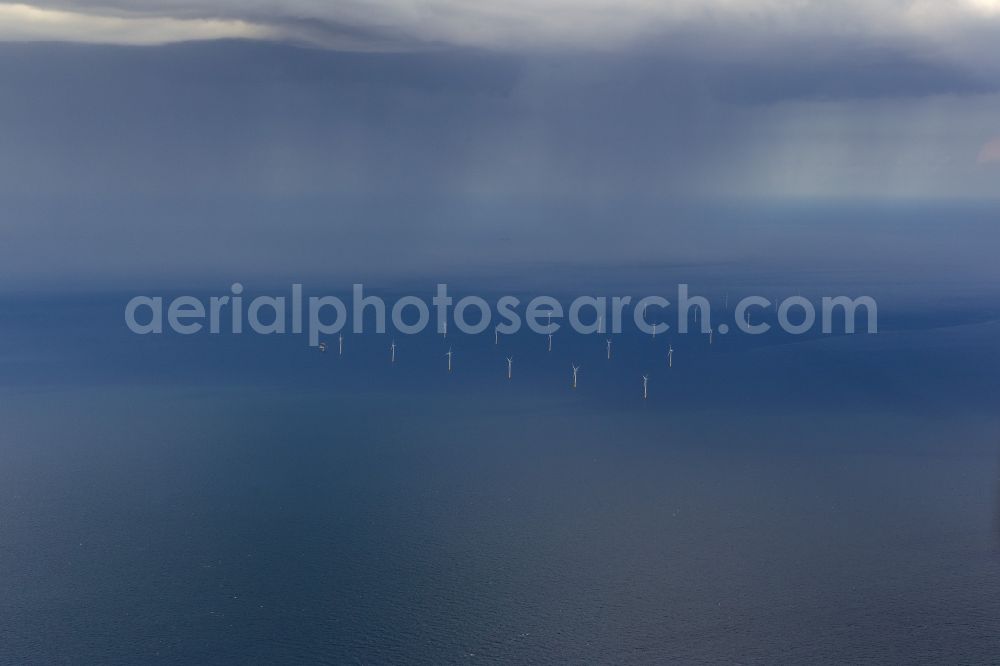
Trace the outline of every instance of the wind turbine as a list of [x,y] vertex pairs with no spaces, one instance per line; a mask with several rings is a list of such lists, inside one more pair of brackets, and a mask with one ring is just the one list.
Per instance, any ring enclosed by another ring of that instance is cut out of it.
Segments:
[[573,380],[572,384],[572,388],[575,389],[577,388],[577,377],[580,366],[572,365]]
[[713,342],[713,336],[714,330],[712,329],[710,329],[709,334],[709,340],[710,346]]
[[672,367],[672,362],[673,352],[672,345],[668,345],[668,367]]
[[654,323],[653,326],[652,334],[652,338],[655,339],[658,324]]
[[552,350],[552,340],[553,336],[550,332],[550,334],[548,334],[548,351],[551,352]]
[[343,350],[343,334],[339,334],[339,350],[338,354],[342,356]]
[[498,327],[495,327],[495,345],[499,345],[499,331]]
[[608,338],[606,342],[607,348],[607,359],[610,360],[611,358],[611,353],[612,339]]
[[447,338],[447,329],[448,327],[447,320],[446,318],[443,322],[443,328],[442,332],[443,338]]
[[451,372],[452,370],[452,356],[453,352],[451,347],[449,347],[449,351],[444,355],[448,358],[448,371]]
[[395,358],[396,344],[394,340],[393,340],[390,346],[391,352],[391,363],[395,363]]
[[643,385],[643,396],[644,400],[648,398],[648,375],[642,375]]
[[508,368],[507,377],[509,381],[512,377],[512,357],[507,357],[506,360],[507,360]]

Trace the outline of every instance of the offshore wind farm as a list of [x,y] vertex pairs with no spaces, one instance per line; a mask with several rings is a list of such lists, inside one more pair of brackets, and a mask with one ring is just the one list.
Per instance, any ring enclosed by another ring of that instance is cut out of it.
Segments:
[[[708,393],[730,380],[729,368],[741,367],[741,356],[778,356],[777,348],[797,343],[798,337],[781,332],[775,305],[760,308],[760,322],[771,329],[762,335],[746,335],[734,324],[731,330],[721,307],[714,312],[713,326],[706,334],[697,323],[705,317],[700,307],[690,308],[685,334],[670,330],[680,326],[659,321],[649,323],[650,331],[662,328],[659,336],[647,335],[632,326],[623,326],[621,331],[603,339],[573,331],[564,320],[561,325],[563,345],[553,348],[554,333],[537,333],[524,326],[517,332],[501,336],[499,326],[494,326],[488,344],[486,334],[457,333],[444,342],[445,322],[439,326],[440,333],[426,332],[406,336],[408,353],[398,373],[385,377],[363,371],[373,339],[388,339],[392,365],[396,365],[396,342],[391,333],[347,334],[355,351],[347,365],[329,362],[319,355],[316,369],[328,374],[314,375],[312,381],[330,382],[346,387],[351,378],[358,378],[360,387],[411,385],[447,389],[473,390],[478,383],[484,389],[491,387],[489,366],[496,361],[504,366],[507,383],[529,393],[548,391],[557,396],[563,383],[558,380],[567,364],[572,371],[570,389],[577,389],[579,368],[589,359],[593,374],[583,395],[602,396],[625,402],[630,392],[623,391],[624,378],[637,371],[643,380],[638,402],[650,402],[649,375],[644,369],[660,365],[671,372],[662,376],[660,390],[653,402],[665,406],[683,403],[685,391],[691,397]],[[864,337],[876,337],[863,331],[843,337],[845,345],[865,346]],[[434,356],[445,359],[442,385],[440,376],[426,368]],[[674,370],[674,354],[681,349],[686,360],[683,370]],[[522,371],[514,378],[513,356],[519,356]],[[593,317],[594,333],[603,326],[602,317]],[[452,363],[458,351],[464,360],[460,369]],[[725,331],[719,344],[715,344],[714,331]],[[545,327],[552,326],[551,313],[545,313]],[[657,317],[668,318],[668,310],[659,310]],[[622,315],[627,318],[634,313],[626,307]],[[336,335],[342,349],[344,333]],[[643,307],[642,316],[653,311]],[[533,340],[543,340],[540,348]],[[309,347],[300,351],[309,355]],[[595,363],[601,358],[606,365]]]

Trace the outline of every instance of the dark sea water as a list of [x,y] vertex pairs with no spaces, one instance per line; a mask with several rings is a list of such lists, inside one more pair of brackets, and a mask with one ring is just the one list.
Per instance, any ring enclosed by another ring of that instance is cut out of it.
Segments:
[[[618,336],[609,362],[602,337],[560,333],[550,354],[543,337],[524,332],[495,344],[492,334],[400,337],[397,364],[388,364],[389,335],[346,336],[345,356],[311,350],[302,337],[131,335],[121,320],[128,293],[4,297],[0,357],[0,662],[13,664],[262,663],[995,663],[1000,651],[1000,321],[1000,303],[982,283],[952,300],[887,283],[872,290],[881,299],[879,335],[716,337],[711,346],[703,336]],[[570,363],[582,364],[578,389],[570,388]],[[455,347],[455,370],[447,373],[443,352]],[[650,374],[650,397],[642,400],[640,375]],[[676,348],[674,368],[666,368],[666,343]],[[505,380],[508,354],[515,357],[513,380]]]

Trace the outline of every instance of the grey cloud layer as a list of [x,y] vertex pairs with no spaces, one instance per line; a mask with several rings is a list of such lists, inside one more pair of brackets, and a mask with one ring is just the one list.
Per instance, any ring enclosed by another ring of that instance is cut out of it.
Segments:
[[578,58],[599,54],[607,59],[624,58],[641,65],[644,58],[670,81],[701,76],[713,90],[726,85],[732,98],[767,100],[803,97],[841,97],[992,92],[1000,78],[1000,0],[673,0],[661,2],[642,0],[340,0],[333,2],[314,0],[211,0],[195,2],[188,0],[39,0],[21,4],[0,3],[0,42],[49,40],[94,43],[154,44],[229,37],[292,42],[342,51],[383,52],[482,50],[513,56]]
[[906,42],[967,61],[997,53],[996,38],[1000,31],[1000,3],[994,0],[650,0],[350,0],[285,0],[278,2],[259,0],[81,0],[34,0],[29,7],[66,12],[61,18],[34,16],[24,12],[6,17],[8,30],[0,29],[0,39],[17,31],[18,25],[80,23],[79,41],[88,41],[82,17],[165,19],[189,21],[194,32],[198,21],[239,21],[277,39],[297,39],[335,48],[401,48],[461,46],[508,50],[614,50],[689,34],[711,35],[728,41],[753,44],[794,39],[858,38],[880,43]]

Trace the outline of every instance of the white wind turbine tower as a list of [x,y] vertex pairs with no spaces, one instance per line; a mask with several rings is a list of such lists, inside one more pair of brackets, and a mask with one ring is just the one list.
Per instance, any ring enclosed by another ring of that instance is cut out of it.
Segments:
[[451,347],[449,347],[449,351],[444,355],[448,358],[448,371],[451,372],[452,370],[452,357],[453,353]]
[[654,323],[652,329],[652,338],[655,339],[657,330],[658,324]]
[[499,345],[499,331],[498,327],[499,326],[495,327],[495,345]]
[[668,367],[672,367],[672,362],[673,352],[672,345],[668,345]]
[[507,357],[506,360],[507,360],[508,368],[507,377],[509,381],[512,377],[512,357]]
[[643,398],[646,399],[648,398],[648,375],[642,375],[643,385]]
[[395,358],[396,344],[394,340],[391,343],[390,347],[391,353],[391,363],[395,363]]
[[447,338],[447,331],[448,325],[447,320],[446,318],[443,322],[443,328],[442,332],[443,338]]
[[580,366],[572,365],[573,380],[572,384],[572,388],[575,389],[577,388],[577,377]]
[[342,356],[343,350],[343,334],[339,334],[339,350],[338,354]]
[[714,330],[712,329],[710,329],[709,334],[709,340],[710,346],[713,342],[713,336]]
[[550,334],[548,334],[548,351],[551,352],[552,350],[552,340],[553,336],[550,332]]
[[611,358],[611,353],[612,339],[610,338],[606,340],[607,352],[607,359],[610,360]]

